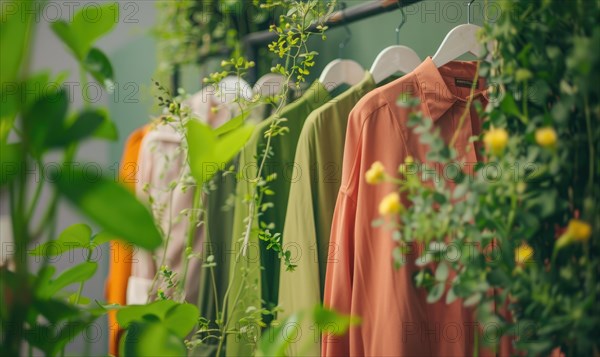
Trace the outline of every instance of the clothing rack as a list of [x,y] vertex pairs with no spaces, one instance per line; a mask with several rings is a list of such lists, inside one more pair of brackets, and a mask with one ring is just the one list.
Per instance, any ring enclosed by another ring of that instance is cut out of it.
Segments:
[[[325,24],[329,29],[345,25],[365,19],[380,14],[397,10],[401,7],[405,7],[421,1],[422,0],[374,0],[334,12]],[[256,62],[257,56],[257,50],[259,46],[263,46],[277,39],[279,34],[269,31],[261,31],[246,35],[242,42],[247,58]],[[256,80],[256,66],[248,71],[248,78],[251,82]],[[311,27],[311,30],[315,30],[316,24]]]
[[[362,20],[377,15],[397,10],[401,7],[405,7],[423,0],[373,0],[341,10],[335,11],[325,23],[330,29]],[[261,31],[246,35],[242,40],[242,44],[247,58],[256,62],[257,58],[257,50],[259,46],[263,46],[277,39],[278,34],[268,31]],[[256,66],[248,70],[247,79],[251,82],[256,81]],[[179,84],[179,78],[178,69],[175,69],[172,79],[173,88],[177,88]]]

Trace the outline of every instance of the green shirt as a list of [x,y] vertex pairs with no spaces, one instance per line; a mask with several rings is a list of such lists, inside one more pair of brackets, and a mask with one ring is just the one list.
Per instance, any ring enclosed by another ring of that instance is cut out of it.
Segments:
[[[341,94],[330,102],[313,111],[307,119],[302,129],[296,150],[295,159],[296,180],[291,184],[283,235],[284,247],[292,251],[292,262],[298,266],[293,272],[286,271],[285,266],[281,263],[281,279],[279,285],[279,304],[283,311],[277,316],[281,320],[293,313],[311,309],[322,302],[329,241],[332,221],[341,178],[344,146],[347,123],[350,112],[357,102],[367,93],[376,87],[370,72],[366,72],[364,79]],[[316,356],[320,355],[320,339],[314,326],[308,323],[302,324],[298,340],[292,343],[288,352],[290,356],[305,355]]]
[[[253,196],[251,179],[256,176],[260,162],[267,140],[264,135],[276,118],[269,118],[259,124],[240,155],[238,181],[233,224],[230,277],[232,284],[228,297],[227,318],[230,322],[228,329],[242,330],[241,338],[232,334],[227,340],[226,350],[227,356],[248,356],[252,354],[252,347],[259,337],[262,326],[254,321],[239,321],[249,311],[259,311],[263,306],[274,307],[277,303],[280,264],[277,252],[266,249],[264,241],[258,240],[258,226],[273,224],[270,233],[282,232],[287,207],[290,184],[294,179],[293,175],[294,161],[297,143],[305,120],[311,112],[328,101],[331,97],[322,84],[317,81],[297,100],[283,108],[279,116],[288,120],[282,125],[288,128],[290,132],[271,138],[271,155],[266,161],[262,174],[263,178],[276,173],[276,179],[268,183],[268,187],[274,194],[264,196],[262,204],[274,204],[263,212],[260,207],[256,207],[256,216],[252,223],[248,249],[245,257],[240,253],[247,224],[245,220],[249,213],[248,200]],[[257,321],[264,318],[257,313]]]
[[[211,263],[216,265],[211,269],[204,267],[199,271],[199,293],[197,305],[200,311],[200,315],[211,321],[210,328],[218,328],[214,322],[217,318],[217,305],[220,309],[229,280],[231,241],[233,214],[233,208],[229,202],[235,193],[236,187],[235,175],[229,175],[223,176],[223,172],[219,171],[210,183],[214,186],[206,197],[206,219],[208,232],[203,245],[202,258],[203,266]],[[209,355],[215,353],[218,340],[208,338],[195,355]],[[207,261],[209,256],[213,257],[212,262]]]

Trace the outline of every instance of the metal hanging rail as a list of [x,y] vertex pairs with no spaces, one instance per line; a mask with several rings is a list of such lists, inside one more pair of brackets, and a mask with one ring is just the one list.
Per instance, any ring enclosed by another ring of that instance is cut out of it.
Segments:
[[[371,17],[372,16],[396,10],[400,7],[404,7],[421,1],[422,0],[375,0],[366,2],[360,5],[349,7],[346,9],[337,11],[332,14],[330,19],[324,24],[330,28],[333,28],[343,24],[347,24]],[[278,36],[276,33],[268,31],[262,31],[249,34],[243,38],[243,43],[247,46],[257,46],[266,44],[276,40]],[[312,30],[316,30],[313,26]]]
[[[374,0],[372,1],[364,2],[360,5],[349,7],[343,10],[339,10],[333,13],[329,19],[324,25],[328,26],[331,29],[342,25],[351,23],[377,15],[397,10],[401,7],[405,7],[423,0]],[[262,31],[249,34],[245,36],[242,42],[246,57],[251,60],[257,61],[257,51],[258,47],[263,46],[270,43],[278,38],[278,34],[270,31]],[[256,78],[256,66],[247,73],[249,81],[254,81]],[[316,24],[310,29],[315,30]]]
[[[423,0],[372,0],[358,5],[334,12],[325,24],[330,28],[334,28],[338,26],[351,23],[377,15],[397,10],[400,7],[405,7]],[[242,41],[242,44],[247,58],[256,62],[257,58],[257,47],[265,45],[277,39],[278,34],[268,31],[261,31],[246,35]],[[256,78],[256,67],[249,69],[248,75],[248,79],[253,82]],[[175,72],[172,78],[174,88],[178,87],[179,77]]]

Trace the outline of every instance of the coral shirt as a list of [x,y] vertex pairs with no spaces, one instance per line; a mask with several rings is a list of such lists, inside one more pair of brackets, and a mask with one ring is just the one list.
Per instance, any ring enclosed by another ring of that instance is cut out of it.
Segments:
[[[458,128],[459,118],[465,110],[470,91],[470,84],[475,76],[476,62],[452,62],[437,69],[431,58],[427,59],[411,73],[371,92],[361,99],[350,114],[346,136],[341,185],[336,204],[330,241],[324,298],[324,305],[340,312],[361,317],[362,323],[350,329],[344,337],[322,336],[322,356],[468,356],[473,354],[475,321],[472,311],[464,307],[459,299],[447,305],[444,297],[434,304],[426,303],[426,290],[415,287],[412,276],[417,268],[413,262],[420,254],[420,247],[415,247],[412,255],[407,256],[405,266],[394,269],[392,251],[395,246],[390,229],[372,226],[372,221],[379,218],[378,204],[385,195],[397,189],[392,184],[368,185],[365,180],[365,173],[374,161],[381,161],[389,174],[393,174],[409,154],[421,162],[427,162],[427,148],[407,124],[410,109],[396,105],[400,93],[409,93],[420,99],[420,111],[433,120],[433,127],[439,129],[442,136],[448,144],[457,129],[459,133],[455,145],[460,160],[471,163],[478,161],[476,144],[469,142],[469,137],[480,134],[481,124],[475,109],[471,106],[462,127]],[[487,104],[483,81],[479,80],[474,100]]]

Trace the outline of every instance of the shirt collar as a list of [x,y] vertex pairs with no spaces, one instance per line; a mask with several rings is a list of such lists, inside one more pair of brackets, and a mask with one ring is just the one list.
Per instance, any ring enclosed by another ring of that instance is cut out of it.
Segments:
[[[428,114],[434,122],[444,115],[457,101],[466,102],[465,99],[457,97],[448,86],[444,80],[442,74],[433,61],[431,57],[427,57],[413,72],[416,78],[416,83],[421,101],[424,107],[429,112]],[[469,79],[475,78],[476,61],[456,61],[445,64],[445,71],[451,72],[454,77]],[[481,90],[475,93],[474,97],[482,96],[487,99],[487,91]]]

